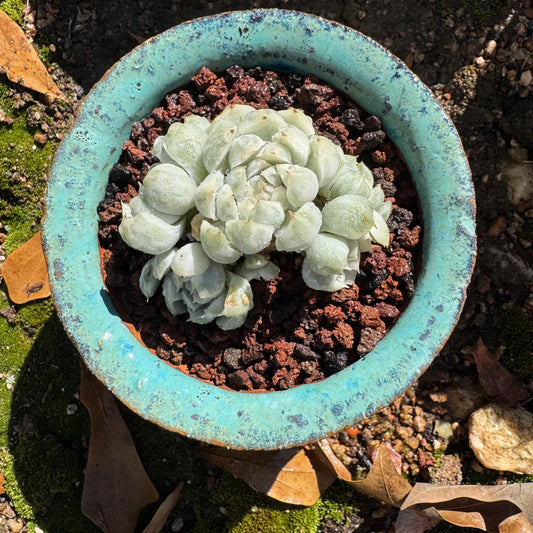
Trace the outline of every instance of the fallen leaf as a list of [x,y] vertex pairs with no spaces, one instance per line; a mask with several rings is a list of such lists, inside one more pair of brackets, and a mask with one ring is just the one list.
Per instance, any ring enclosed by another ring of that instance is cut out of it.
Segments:
[[527,520],[526,516],[522,513],[518,513],[518,514],[511,516],[500,523],[499,528],[499,533],[533,533],[533,525]]
[[511,408],[518,408],[521,402],[528,397],[527,387],[519,378],[510,372],[498,361],[499,355],[490,352],[480,337],[472,353],[477,366],[479,380],[483,389],[491,401],[497,401]]
[[[402,504],[397,521],[404,520],[401,514],[408,510],[415,510],[426,513],[430,517],[437,516],[450,523],[462,527],[473,527],[492,533],[527,533],[532,531],[533,517],[533,483],[523,483],[499,486],[459,485],[454,486],[434,485],[423,483],[417,483]],[[529,529],[516,529],[526,524]]]
[[50,287],[45,258],[41,242],[41,232],[38,232],[24,244],[8,255],[1,267],[1,273],[6,283],[10,299],[17,304],[22,304],[36,299],[45,298],[50,296]]
[[380,444],[376,450],[373,464],[366,478],[362,480],[353,480],[352,476],[348,469],[344,466],[331,449],[327,440],[325,439],[318,443],[319,448],[328,460],[340,479],[345,481],[358,490],[369,496],[385,502],[396,507],[400,507],[403,501],[409,493],[412,487],[409,482],[402,477],[398,472],[396,468],[389,448],[386,443]]
[[20,27],[4,12],[0,10],[0,49],[2,53],[0,57],[0,66],[10,80],[31,89],[54,98],[62,96],[62,92],[56,85],[43,64],[33,46],[27,39]]
[[179,501],[184,484],[183,482],[180,482],[174,491],[169,494],[159,507],[148,525],[143,531],[143,533],[159,533],[164,527],[170,513]]
[[91,435],[82,498],[82,512],[98,526],[104,533],[134,533],[140,511],[144,507],[158,499],[158,494],[145,471],[138,455],[132,438],[112,395],[99,380],[90,373],[82,363],[81,378],[81,401],[89,411],[91,422]]
[[4,482],[4,476],[0,471],[0,495],[1,495],[5,493]]
[[405,509],[399,513],[395,525],[395,533],[423,533],[431,529],[443,520],[439,517],[430,516],[424,512],[413,509]]
[[198,454],[203,458],[227,470],[236,477],[243,480],[258,492],[265,494],[275,499],[286,503],[309,506],[313,505],[324,491],[332,484],[336,477],[329,467],[316,456],[316,451],[308,447],[284,449],[273,451],[253,451],[233,450],[212,446],[199,448]]

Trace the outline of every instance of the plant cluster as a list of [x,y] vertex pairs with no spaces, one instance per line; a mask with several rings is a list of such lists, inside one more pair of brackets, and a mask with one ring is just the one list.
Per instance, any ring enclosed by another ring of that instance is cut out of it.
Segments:
[[359,269],[360,252],[371,251],[371,241],[388,246],[389,232],[386,222],[391,210],[380,187],[374,185],[372,172],[355,157],[343,153],[342,149],[327,138],[315,134],[311,118],[302,111],[292,108],[281,111],[266,109],[257,110],[247,105],[230,105],[211,122],[202,116],[191,115],[171,125],[166,135],[157,138],[152,151],[161,161],[150,169],[139,189],[139,194],[123,207],[123,219],[118,229],[124,241],[133,248],[153,256],[141,271],[140,289],[148,299],[155,294],[160,282],[167,307],[174,314],[189,313],[189,320],[201,324],[215,320],[220,329],[233,329],[241,326],[254,303],[250,280],[276,278],[280,270],[269,258],[268,251],[297,252],[303,255],[302,276],[308,286],[317,290],[336,291],[353,283]]

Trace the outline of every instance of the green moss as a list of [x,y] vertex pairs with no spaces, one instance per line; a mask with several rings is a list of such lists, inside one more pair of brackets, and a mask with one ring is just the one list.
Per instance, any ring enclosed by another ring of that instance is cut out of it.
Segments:
[[15,474],[14,462],[13,457],[6,448],[1,447],[0,450],[0,468],[5,478],[4,485],[6,490],[13,502],[17,512],[27,520],[31,522],[35,517],[31,506],[24,497],[22,491]]
[[453,14],[459,9],[463,9],[466,14],[470,16],[475,26],[486,26],[491,24],[501,16],[506,3],[502,0],[440,0],[441,11],[445,14]]
[[[282,503],[255,492],[245,483],[232,477],[228,474],[224,474],[223,478],[212,494],[209,502],[195,503],[197,522],[194,533],[207,533],[213,531],[223,531],[227,533],[314,533],[320,531],[320,524],[327,520],[341,527],[349,525],[351,516],[356,513],[359,506],[367,504],[367,499],[345,484],[337,481],[313,506],[304,507]],[[370,506],[378,502],[370,502]]]
[[35,333],[40,329],[54,312],[54,305],[51,298],[46,298],[48,299],[34,301],[19,307],[18,311],[18,315],[23,322],[24,326],[27,328],[36,330]]
[[24,6],[23,0],[2,0],[0,3],[0,10],[4,11],[7,14],[20,25],[22,22],[22,13]]
[[533,373],[533,320],[527,316],[523,310],[518,308],[510,308],[502,311],[497,318],[497,332],[499,340],[507,348],[502,356],[501,361],[504,366],[521,377],[530,377]]

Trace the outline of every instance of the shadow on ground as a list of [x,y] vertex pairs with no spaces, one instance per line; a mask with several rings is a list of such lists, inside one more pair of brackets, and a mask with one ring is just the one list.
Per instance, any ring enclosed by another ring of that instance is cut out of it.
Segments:
[[[13,456],[16,480],[40,527],[54,533],[95,533],[99,531],[80,511],[83,476],[90,434],[89,417],[78,396],[80,373],[78,353],[67,337],[55,313],[46,323],[38,335],[22,369],[14,391],[9,431],[10,439],[10,451]],[[123,406],[122,412],[135,441],[141,460],[163,499],[181,480],[186,482],[182,498],[173,515],[182,517],[185,527],[183,531],[191,530],[199,520],[214,529],[222,527],[225,517],[218,505],[211,501],[207,486],[214,486],[221,474],[218,468],[209,473],[209,467],[194,455],[194,442],[171,433],[141,419]],[[141,524],[149,521],[157,505],[153,504],[141,517]],[[253,492],[243,485],[243,490]]]

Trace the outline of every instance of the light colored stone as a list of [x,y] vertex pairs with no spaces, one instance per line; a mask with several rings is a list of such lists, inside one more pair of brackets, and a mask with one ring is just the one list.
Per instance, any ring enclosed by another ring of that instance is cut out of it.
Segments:
[[504,408],[496,404],[488,404],[472,413],[469,424],[469,444],[478,460],[487,468],[502,471],[509,471],[521,474],[533,474],[533,414],[522,408],[515,410]]
[[533,76],[530,70],[528,70],[523,72],[522,73],[520,79],[521,84],[525,86],[529,85],[533,79]]
[[445,420],[437,419],[434,423],[434,430],[433,428],[434,433],[443,439],[450,440],[453,435],[453,430],[451,427],[451,423]]

